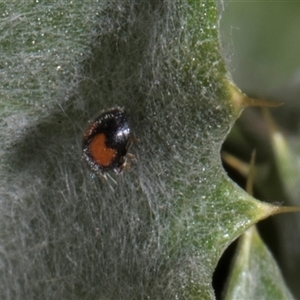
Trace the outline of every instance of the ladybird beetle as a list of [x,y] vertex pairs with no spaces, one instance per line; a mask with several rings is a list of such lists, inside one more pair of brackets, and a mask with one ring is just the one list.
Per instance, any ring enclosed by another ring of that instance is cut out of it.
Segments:
[[129,116],[123,108],[117,107],[104,112],[90,124],[84,133],[83,140],[83,158],[94,172],[102,176],[105,172],[113,170],[116,173],[121,173],[126,166],[126,160],[127,152],[132,140],[130,135]]

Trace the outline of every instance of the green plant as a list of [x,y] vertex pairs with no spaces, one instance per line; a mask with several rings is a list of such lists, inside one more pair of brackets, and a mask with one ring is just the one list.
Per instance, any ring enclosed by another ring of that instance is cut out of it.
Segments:
[[[1,134],[1,254],[2,258],[1,299],[214,299],[214,293],[211,284],[214,269],[222,253],[231,242],[260,220],[279,211],[278,207],[256,200],[231,181],[223,169],[220,156],[221,146],[243,107],[246,98],[230,81],[220,50],[218,35],[218,16],[215,2],[185,1],[115,1],[88,2],[66,2],[7,3],[0,6],[2,13],[0,42],[1,48],[1,119],[3,130]],[[137,161],[131,165],[131,169],[107,182],[91,176],[84,163],[80,161],[82,133],[88,121],[98,114],[99,110],[122,105],[130,112],[133,131],[140,141],[131,147]],[[290,295],[283,283],[280,295]],[[277,277],[268,273],[268,280],[281,278],[279,272]],[[275,269],[272,259],[268,258],[269,266]],[[261,251],[262,255],[268,256],[268,251]]]

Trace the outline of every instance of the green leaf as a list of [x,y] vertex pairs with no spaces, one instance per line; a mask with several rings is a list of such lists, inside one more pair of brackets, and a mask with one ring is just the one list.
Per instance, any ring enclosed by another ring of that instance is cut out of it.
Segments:
[[274,153],[274,157],[280,179],[284,187],[284,191],[288,196],[290,204],[299,204],[299,200],[298,196],[300,191],[299,188],[299,184],[300,170],[297,161],[298,152],[297,149],[293,149],[293,147],[286,139],[283,134],[277,127],[268,114],[270,126],[270,136],[273,149]]
[[[294,210],[299,209],[299,179],[300,171],[298,163],[299,152],[297,144],[298,137],[289,134],[289,137],[285,136],[279,127],[275,123],[270,114],[266,111],[265,115],[269,125],[270,135],[270,139],[274,156],[274,166],[275,171],[260,177],[264,180],[259,185],[260,189],[265,195],[266,199],[280,199],[286,205],[298,206]],[[284,215],[279,218],[274,218],[273,222],[275,225],[276,235],[272,234],[276,240],[276,253],[283,273],[296,298],[299,297],[299,277],[300,255],[298,250],[299,238],[299,232],[294,229],[298,228],[300,223],[299,214]],[[274,182],[278,182],[276,189],[274,187]]]
[[[232,77],[242,90],[253,96],[285,102],[283,106],[277,109],[269,109],[271,113],[281,128],[281,134],[278,129],[274,134],[269,132],[259,110],[246,110],[239,122],[238,126],[242,133],[243,139],[233,141],[229,149],[244,160],[248,160],[253,149],[257,150],[257,164],[254,189],[264,201],[286,205],[299,205],[299,175],[296,151],[294,147],[299,139],[298,125],[299,121],[299,94],[296,74],[299,68],[297,58],[293,53],[299,52],[299,40],[297,30],[299,7],[299,2],[287,4],[279,1],[276,5],[271,6],[266,2],[252,3],[254,2],[227,2],[226,8],[222,16],[223,44],[230,59],[229,64],[232,71]],[[261,224],[262,236],[269,246],[277,260],[286,281],[296,298],[300,298],[299,279],[300,270],[299,251],[299,214],[290,214],[273,218]],[[253,15],[257,16],[256,22],[253,22]],[[274,147],[271,147],[270,139]]]
[[246,231],[240,239],[236,255],[235,256],[224,299],[268,299],[272,300],[277,299],[294,299],[287,287],[283,279],[280,271],[272,255],[262,241],[255,227],[252,227]]
[[[217,20],[217,11],[214,2],[188,1],[184,2],[136,1],[115,1],[68,3],[64,2],[8,3],[1,5],[2,17],[0,24],[1,68],[1,123],[1,208],[0,212],[2,277],[0,283],[1,299],[204,299],[214,299],[211,282],[214,269],[225,248],[251,225],[273,213],[277,207],[259,202],[236,186],[226,175],[221,165],[220,148],[241,110],[231,99],[239,93],[228,80],[225,66],[219,51]],[[130,112],[132,130],[140,142],[133,145],[131,151],[136,157],[129,170],[120,175],[111,174],[107,181],[93,177],[81,159],[81,145],[82,133],[90,120],[102,110],[116,105],[123,106]]]

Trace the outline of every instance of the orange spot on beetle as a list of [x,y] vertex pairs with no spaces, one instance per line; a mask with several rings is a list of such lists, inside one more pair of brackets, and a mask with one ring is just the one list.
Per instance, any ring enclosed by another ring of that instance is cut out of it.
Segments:
[[98,134],[92,139],[89,145],[90,154],[96,163],[102,166],[107,167],[112,163],[116,156],[116,150],[113,149],[106,146],[106,136],[103,134]]

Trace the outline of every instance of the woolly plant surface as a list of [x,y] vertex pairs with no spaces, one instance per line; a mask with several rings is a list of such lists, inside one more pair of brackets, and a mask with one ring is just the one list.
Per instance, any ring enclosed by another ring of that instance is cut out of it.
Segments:
[[[241,109],[232,102],[232,91],[223,60],[219,52],[217,10],[214,1],[118,1],[95,2],[37,1],[1,4],[0,41],[1,168],[0,201],[1,270],[0,293],[2,299],[213,299],[212,275],[218,260],[225,248],[251,225],[270,214],[273,208],[254,199],[239,188],[227,177],[221,165],[220,148]],[[106,180],[93,176],[81,159],[82,134],[89,121],[98,115],[101,111],[116,106],[125,107],[130,114],[132,131],[139,142],[134,143],[129,151],[136,157],[121,175],[113,174]]]

